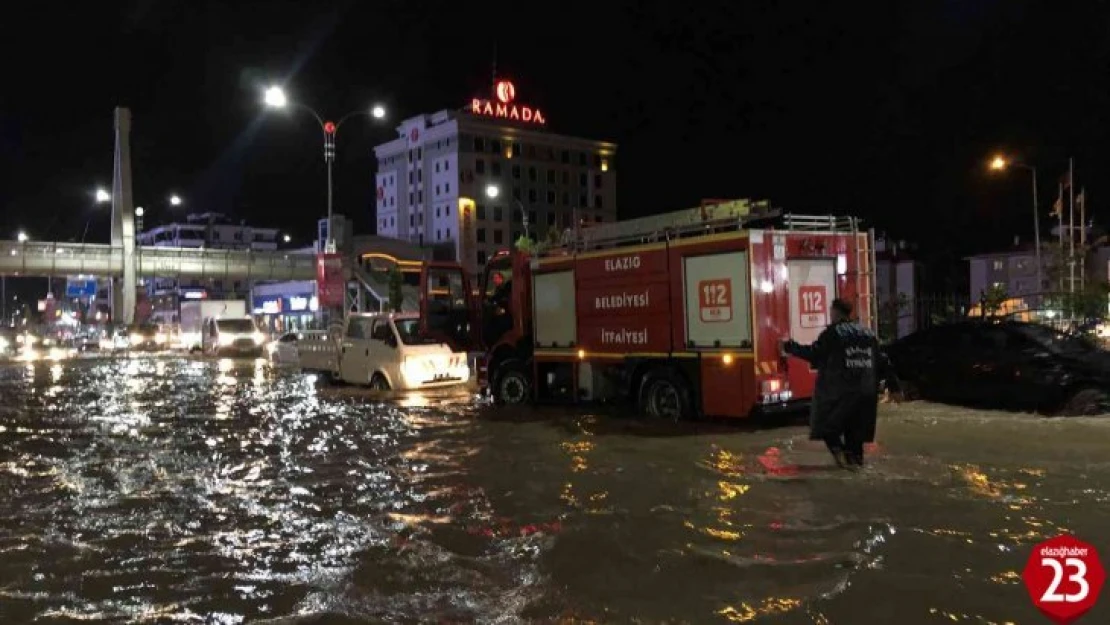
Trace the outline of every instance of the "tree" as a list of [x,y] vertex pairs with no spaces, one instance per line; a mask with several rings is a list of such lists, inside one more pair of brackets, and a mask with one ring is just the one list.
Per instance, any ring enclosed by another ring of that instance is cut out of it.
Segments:
[[983,294],[982,299],[982,312],[983,316],[994,316],[1001,310],[1004,304],[1009,297],[1005,286],[1001,284],[994,284],[987,289]]
[[388,289],[389,297],[388,308],[393,312],[402,312],[403,308],[403,275],[399,266],[395,265],[389,270],[389,278]]
[[556,226],[550,226],[547,230],[543,244],[546,249],[556,248],[562,246],[562,234]]
[[530,254],[534,254],[538,248],[537,244],[530,238],[525,235],[521,235],[516,241],[514,245],[515,249]]

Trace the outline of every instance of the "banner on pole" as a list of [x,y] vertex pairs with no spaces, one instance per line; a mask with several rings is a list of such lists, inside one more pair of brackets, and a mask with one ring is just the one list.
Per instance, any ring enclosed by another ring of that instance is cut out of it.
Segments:
[[323,307],[337,307],[344,305],[345,287],[343,273],[342,254],[322,253],[317,255],[317,294],[319,305]]

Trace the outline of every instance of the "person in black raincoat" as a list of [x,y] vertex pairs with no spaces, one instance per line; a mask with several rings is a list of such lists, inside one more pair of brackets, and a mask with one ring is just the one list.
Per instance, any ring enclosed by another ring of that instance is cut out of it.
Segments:
[[785,352],[808,361],[818,371],[810,418],[810,439],[824,441],[839,466],[855,470],[864,464],[864,443],[873,442],[875,436],[880,380],[887,377],[889,367],[884,355],[880,352],[877,338],[869,329],[851,320],[852,304],[837,298],[831,305],[831,323],[811,345],[801,345],[792,340],[784,342],[783,348]]

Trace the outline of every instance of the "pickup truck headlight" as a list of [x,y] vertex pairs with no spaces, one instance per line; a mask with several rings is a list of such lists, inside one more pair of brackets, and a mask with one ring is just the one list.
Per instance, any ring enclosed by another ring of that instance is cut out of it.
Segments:
[[253,333],[252,338],[255,344],[260,345],[264,343],[266,338],[264,334],[257,331]]
[[234,335],[226,334],[221,334],[218,338],[218,344],[222,346],[228,346],[232,345],[235,339]]

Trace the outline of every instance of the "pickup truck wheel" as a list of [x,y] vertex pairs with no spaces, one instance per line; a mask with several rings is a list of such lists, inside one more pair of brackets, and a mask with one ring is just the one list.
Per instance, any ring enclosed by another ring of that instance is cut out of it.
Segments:
[[1085,388],[1077,391],[1069,398],[1061,413],[1068,416],[1092,416],[1110,413],[1110,396],[1105,392],[1096,388]]
[[369,385],[370,389],[376,391],[386,391],[390,390],[389,384],[383,375],[379,373],[375,373],[370,380]]
[[502,405],[517,405],[525,403],[530,399],[531,390],[529,376],[524,364],[516,360],[511,360],[503,363],[497,368],[495,380],[493,386],[493,398],[496,403]]
[[640,388],[639,399],[639,406],[641,412],[651,417],[673,421],[678,421],[691,418],[693,414],[689,388],[682,377],[675,372],[668,369],[660,369],[648,373],[644,378]]

